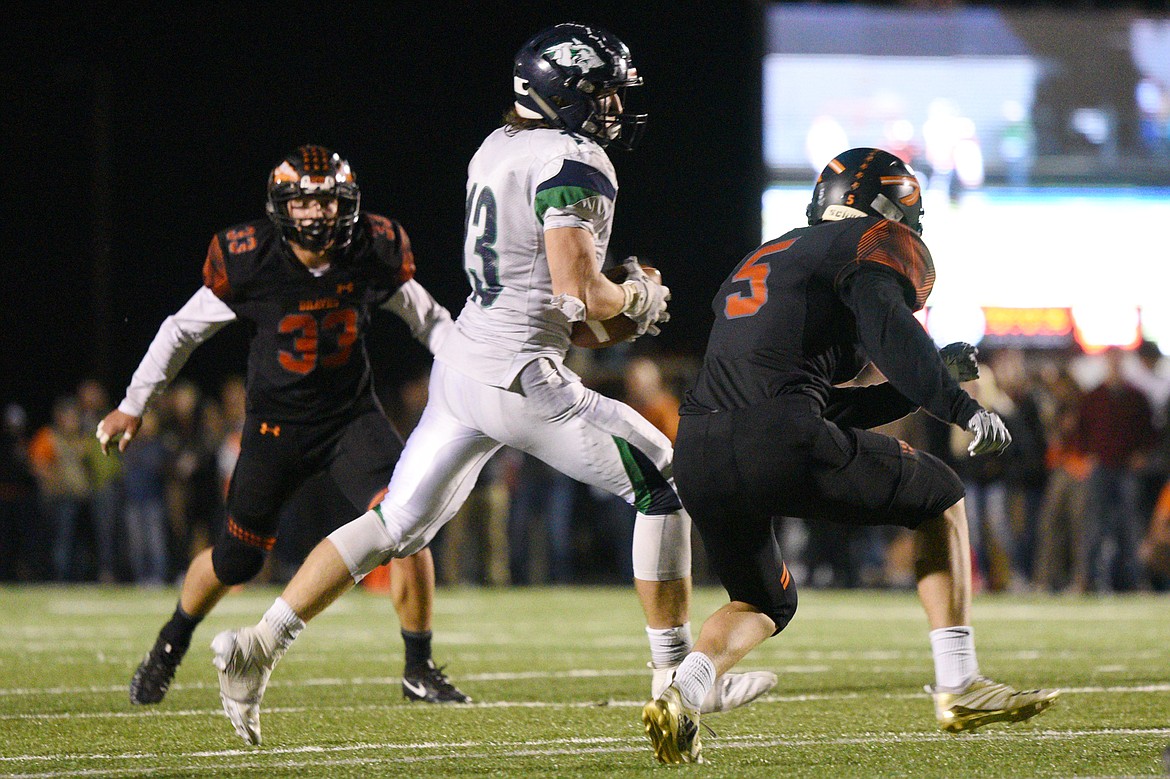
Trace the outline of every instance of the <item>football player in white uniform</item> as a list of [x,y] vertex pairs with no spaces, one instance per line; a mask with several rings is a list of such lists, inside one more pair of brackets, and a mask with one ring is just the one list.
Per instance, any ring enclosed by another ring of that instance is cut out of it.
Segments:
[[[655,697],[669,685],[674,669],[690,649],[690,519],[682,509],[671,475],[672,448],[666,436],[626,405],[588,389],[563,363],[574,322],[606,320],[623,314],[637,324],[636,334],[655,333],[665,319],[669,289],[647,275],[631,257],[626,281],[617,285],[600,272],[610,236],[617,183],[605,146],[632,147],[647,117],[624,112],[624,90],[642,84],[624,43],[603,29],[564,23],[538,33],[517,53],[514,71],[515,104],[502,126],[487,137],[469,164],[466,198],[465,267],[472,290],[453,331],[436,354],[425,412],[407,443],[382,504],[330,535],[313,553],[257,626],[221,633],[212,641],[224,709],[240,736],[251,743],[260,742],[259,705],[271,669],[307,622],[379,564],[421,550],[463,504],[487,460],[505,444],[534,455],[573,478],[623,497],[637,508],[633,550],[635,586],[647,619]],[[768,671],[722,676],[704,702],[703,711],[721,711],[746,703],[774,687],[777,677]]]

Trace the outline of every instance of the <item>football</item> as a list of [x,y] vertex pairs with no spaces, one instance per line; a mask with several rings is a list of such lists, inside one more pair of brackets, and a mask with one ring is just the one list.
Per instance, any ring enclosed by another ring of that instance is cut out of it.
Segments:
[[[577,322],[572,325],[571,341],[574,346],[590,349],[606,348],[628,340],[636,335],[637,326],[633,320],[623,314],[608,319]],[[606,277],[619,285],[627,279],[627,269],[619,264],[604,271]],[[642,268],[650,278],[661,284],[661,274],[656,268],[643,264]]]

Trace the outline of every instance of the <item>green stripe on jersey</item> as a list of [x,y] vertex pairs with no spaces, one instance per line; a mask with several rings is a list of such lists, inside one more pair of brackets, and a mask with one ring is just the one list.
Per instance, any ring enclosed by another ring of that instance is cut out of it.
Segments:
[[652,500],[652,494],[644,476],[635,459],[630,444],[626,441],[614,435],[613,439],[618,448],[623,466],[632,483],[635,498],[634,505],[637,510],[644,513],[650,507]]
[[564,185],[549,188],[537,192],[534,201],[535,212],[542,225],[546,211],[550,208],[564,208],[590,198],[597,197],[603,194],[591,189],[577,186]]

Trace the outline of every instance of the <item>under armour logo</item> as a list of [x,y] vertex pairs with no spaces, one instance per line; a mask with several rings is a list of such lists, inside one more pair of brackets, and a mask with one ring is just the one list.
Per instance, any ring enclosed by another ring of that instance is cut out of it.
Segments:
[[280,425],[272,426],[265,422],[263,422],[260,427],[260,433],[263,435],[270,433],[277,438],[280,434]]
[[348,282],[350,283],[338,284],[336,287],[336,294],[340,295],[345,292],[350,292],[351,294],[354,290],[354,282]]

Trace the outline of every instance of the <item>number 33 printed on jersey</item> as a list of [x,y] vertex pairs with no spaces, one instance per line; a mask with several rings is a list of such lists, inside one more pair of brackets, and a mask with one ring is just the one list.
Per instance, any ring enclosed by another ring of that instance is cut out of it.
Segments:
[[310,313],[289,314],[280,320],[277,330],[282,334],[292,334],[292,351],[281,350],[278,355],[281,366],[289,372],[302,375],[310,373],[319,365],[326,368],[335,368],[346,364],[349,360],[358,335],[357,322],[357,312],[350,307],[330,311],[320,318]]

